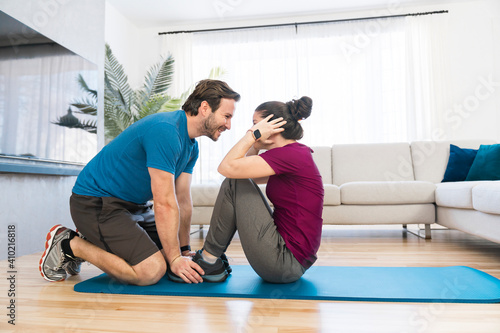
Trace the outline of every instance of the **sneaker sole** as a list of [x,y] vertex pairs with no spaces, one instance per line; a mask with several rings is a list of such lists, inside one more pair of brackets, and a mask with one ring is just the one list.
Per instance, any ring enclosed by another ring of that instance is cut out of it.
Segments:
[[185,281],[180,278],[180,277],[172,275],[172,274],[167,273],[168,278],[172,281],[178,283],[185,283]]
[[54,237],[59,229],[64,226],[59,224],[52,227],[49,231],[46,237],[45,248],[45,249],[39,262],[39,270],[42,277],[46,280],[50,282],[61,282],[65,280],[65,278],[64,278],[60,280],[52,280],[47,277],[44,273],[43,270],[43,266],[47,257],[48,251],[51,247],[53,243],[55,237]]
[[[202,277],[204,282],[215,283],[222,282],[226,280],[229,275],[228,271],[223,273],[217,275],[203,276]],[[172,281],[178,283],[186,283],[182,278],[168,274],[168,278]]]
[[226,271],[223,271],[225,272],[215,275],[206,275],[202,276],[204,282],[215,283],[222,282],[226,280],[229,275],[230,274]]

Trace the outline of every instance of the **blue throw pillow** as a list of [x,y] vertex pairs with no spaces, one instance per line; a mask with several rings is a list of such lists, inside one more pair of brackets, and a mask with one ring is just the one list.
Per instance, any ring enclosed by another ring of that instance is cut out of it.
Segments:
[[466,149],[450,144],[450,154],[447,167],[442,182],[447,182],[464,181],[466,178],[473,163],[475,158],[478,151],[477,149]]
[[466,181],[483,180],[500,180],[500,144],[496,144],[492,145],[481,145],[479,149],[475,159],[471,167],[467,176]]

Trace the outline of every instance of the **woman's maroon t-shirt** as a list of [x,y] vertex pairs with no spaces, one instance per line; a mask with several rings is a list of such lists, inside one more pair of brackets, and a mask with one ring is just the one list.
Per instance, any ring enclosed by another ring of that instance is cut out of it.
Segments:
[[323,200],[324,192],[321,176],[311,154],[312,150],[308,147],[299,143],[293,143],[283,147],[271,149],[259,155],[269,164],[276,174],[269,177],[266,189],[266,194],[274,206],[274,220],[278,231],[285,241],[288,248],[303,267],[308,268],[317,260],[316,254],[321,241]]

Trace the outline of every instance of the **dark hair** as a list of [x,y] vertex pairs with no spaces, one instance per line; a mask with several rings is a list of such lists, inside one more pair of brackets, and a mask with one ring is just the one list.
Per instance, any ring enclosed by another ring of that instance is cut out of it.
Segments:
[[214,113],[219,108],[221,99],[223,98],[236,100],[236,102],[240,100],[240,95],[229,87],[225,82],[217,80],[206,79],[198,82],[194,90],[187,99],[182,107],[183,110],[193,116],[198,115],[198,109],[203,101],[206,101]]
[[312,98],[304,96],[297,100],[293,100],[286,103],[275,101],[266,102],[258,106],[255,111],[260,112],[263,118],[264,118],[272,114],[274,119],[281,117],[288,122],[283,126],[284,130],[281,135],[286,139],[300,140],[303,136],[303,129],[299,122],[299,121],[307,118],[310,116],[312,109]]

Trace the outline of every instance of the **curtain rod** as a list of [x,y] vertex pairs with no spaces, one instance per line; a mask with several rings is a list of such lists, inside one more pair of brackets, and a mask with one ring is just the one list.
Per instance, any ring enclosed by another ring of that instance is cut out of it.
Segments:
[[233,30],[248,29],[252,29],[273,27],[292,26],[296,27],[300,25],[331,23],[353,21],[379,19],[412,16],[417,16],[448,13],[448,10],[440,10],[442,11],[437,11],[417,13],[412,13],[393,15],[371,17],[351,18],[347,19],[327,20],[320,21],[300,22],[291,23],[273,24],[265,25],[243,26],[239,27],[217,28],[208,29],[192,30],[175,31],[165,32],[160,32],[157,34],[162,35],[188,33],[208,32],[221,31]]

